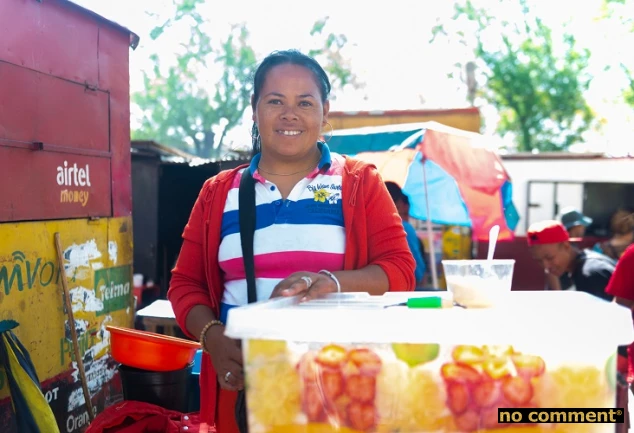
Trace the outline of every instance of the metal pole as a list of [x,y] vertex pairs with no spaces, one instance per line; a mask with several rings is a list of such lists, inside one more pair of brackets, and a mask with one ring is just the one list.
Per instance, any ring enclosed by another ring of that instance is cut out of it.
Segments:
[[423,168],[424,187],[426,211],[427,215],[426,221],[427,231],[428,233],[430,262],[432,277],[432,284],[434,289],[439,289],[438,283],[437,270],[436,268],[435,257],[434,238],[432,228],[430,208],[429,201],[429,197],[427,187],[426,171],[425,164],[426,159],[423,155],[422,162]]

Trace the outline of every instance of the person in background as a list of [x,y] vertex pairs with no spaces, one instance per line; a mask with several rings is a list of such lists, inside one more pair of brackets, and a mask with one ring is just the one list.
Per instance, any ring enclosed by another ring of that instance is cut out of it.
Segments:
[[567,207],[562,210],[560,218],[561,222],[569,233],[570,238],[576,238],[580,239],[584,237],[587,227],[591,225],[593,221],[592,218],[586,216],[576,209],[572,207]]
[[[410,220],[409,212],[410,208],[410,204],[408,196],[404,192],[402,196],[402,201],[404,205],[402,208],[403,210],[403,214],[399,209],[399,214],[404,221],[411,225]],[[428,268],[428,257],[427,257],[424,244],[420,237],[417,236],[418,243],[420,248],[420,252],[422,259],[424,272],[423,270],[423,281],[424,281],[427,268]]]
[[417,285],[422,283],[423,281],[426,269],[426,265],[423,256],[423,251],[421,247],[422,243],[418,237],[414,228],[409,221],[409,199],[402,191],[399,185],[394,182],[388,181],[385,183],[389,193],[397,209],[402,220],[403,227],[405,230],[407,237],[407,241],[411,252],[416,262],[415,276],[417,283]]
[[[634,323],[634,245],[630,245],[624,251],[616,265],[615,269],[606,289],[606,293],[614,297],[614,302],[626,307],[633,311],[632,316]],[[634,343],[626,347],[619,347],[619,373],[626,378],[625,382],[629,385],[620,386],[618,398],[620,402],[616,407],[625,407],[627,412],[627,404],[628,398],[627,387],[631,388],[634,381]],[[625,420],[629,420],[628,415]]]
[[612,217],[610,221],[610,225],[612,236],[609,240],[595,244],[593,250],[604,254],[616,260],[620,258],[624,252],[634,241],[634,211],[627,209],[619,209]]
[[224,171],[206,181],[202,188],[183,233],[183,243],[171,280],[168,295],[178,324],[188,337],[200,340],[204,352],[200,374],[201,419],[223,433],[239,433],[236,417],[237,392],[244,389],[243,358],[240,343],[225,336],[224,325],[229,309],[248,304],[246,274],[244,266],[240,237],[238,192],[242,177],[252,175],[254,181],[257,220],[254,236],[254,259],[257,301],[279,296],[297,296],[302,300],[333,292],[367,292],[378,296],[388,291],[410,291],[415,289],[414,270],[415,266],[397,210],[375,166],[330,152],[327,144],[318,141],[328,120],[330,83],[324,69],[312,58],[294,50],[275,52],[264,59],[255,72],[251,103],[253,111],[252,143],[254,155],[250,164]]
[[[562,210],[560,217],[560,220],[568,232],[571,242],[575,243],[581,241],[585,234],[586,228],[592,223],[593,219],[584,215],[574,207],[567,207]],[[547,285],[550,290],[562,290],[561,280],[554,275],[546,273],[546,281]]]
[[546,273],[560,279],[562,289],[583,291],[606,300],[611,300],[612,296],[605,293],[605,289],[614,271],[615,262],[608,257],[588,249],[581,250],[571,244],[571,238],[562,223],[554,220],[547,220],[530,225],[527,234],[527,241],[532,257],[540,263]]

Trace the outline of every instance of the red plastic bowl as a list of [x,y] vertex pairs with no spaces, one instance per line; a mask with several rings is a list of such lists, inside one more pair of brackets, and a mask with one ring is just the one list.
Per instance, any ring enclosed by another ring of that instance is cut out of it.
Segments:
[[192,362],[196,352],[202,346],[196,342],[149,332],[113,326],[105,326],[111,334],[111,352],[115,361],[127,366],[152,371],[172,371],[182,369]]

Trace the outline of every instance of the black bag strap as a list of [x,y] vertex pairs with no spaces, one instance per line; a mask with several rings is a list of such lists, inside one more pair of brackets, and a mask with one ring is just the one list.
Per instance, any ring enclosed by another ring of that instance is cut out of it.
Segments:
[[242,173],[239,189],[239,223],[241,243],[245,271],[247,283],[248,299],[248,303],[252,303],[257,301],[257,296],[255,282],[254,255],[254,249],[253,244],[256,220],[255,209],[255,182],[251,174],[249,166]]
[[[257,301],[257,297],[255,281],[254,256],[254,248],[253,244],[256,220],[255,209],[255,182],[251,174],[249,166],[242,173],[239,189],[239,225],[244,267],[247,281],[248,303],[252,303]],[[248,428],[245,390],[238,391],[235,407],[235,417],[238,430],[242,433],[248,433]]]

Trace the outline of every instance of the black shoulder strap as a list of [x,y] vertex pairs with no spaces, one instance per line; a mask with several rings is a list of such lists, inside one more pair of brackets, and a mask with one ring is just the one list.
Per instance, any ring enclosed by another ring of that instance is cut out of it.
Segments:
[[239,189],[239,223],[241,243],[243,259],[247,282],[248,298],[248,303],[252,303],[257,301],[257,297],[255,281],[254,256],[254,249],[253,245],[256,220],[255,207],[255,182],[248,166],[242,173]]
[[[257,297],[255,281],[254,258],[254,249],[253,244],[256,218],[255,211],[255,182],[250,172],[250,168],[248,166],[242,173],[239,189],[239,225],[244,267],[247,281],[248,299],[248,303],[252,303],[257,301]],[[246,398],[244,390],[238,392],[234,410],[236,421],[238,428],[241,433],[248,433]]]

